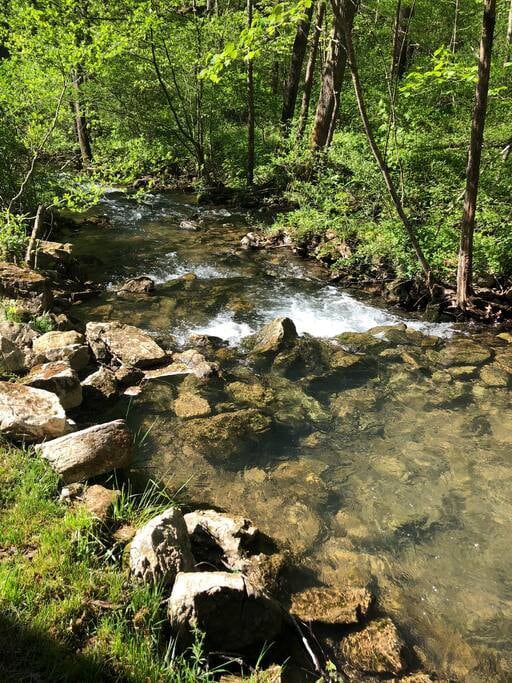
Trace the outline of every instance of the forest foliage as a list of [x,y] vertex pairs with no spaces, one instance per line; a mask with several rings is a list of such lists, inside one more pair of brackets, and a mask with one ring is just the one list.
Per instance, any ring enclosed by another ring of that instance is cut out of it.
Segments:
[[[3,254],[20,254],[13,214],[21,214],[28,226],[38,203],[54,208],[94,200],[94,182],[129,182],[146,175],[165,180],[186,173],[199,187],[219,184],[243,187],[247,181],[251,119],[254,130],[254,184],[290,201],[293,210],[280,214],[275,225],[300,240],[335,233],[337,250],[329,256],[338,269],[411,276],[419,272],[418,262],[394,210],[366,141],[344,56],[333,63],[331,77],[342,82],[328,103],[329,118],[323,121],[326,143],[314,143],[320,103],[326,94],[330,50],[344,48],[344,33],[331,42],[338,2],[234,0],[113,0],[107,3],[96,0],[3,0],[0,28],[0,200]],[[407,0],[372,0],[357,6],[352,35],[371,127],[410,222],[436,276],[454,282],[457,265],[467,157],[477,75],[482,9],[481,0]],[[498,0],[486,129],[481,168],[473,266],[480,283],[501,284],[512,274],[511,190],[512,186],[512,69],[509,0]],[[311,99],[304,113],[304,97],[315,36],[318,40],[317,57],[310,70]],[[289,90],[292,77],[297,81],[295,100]]]

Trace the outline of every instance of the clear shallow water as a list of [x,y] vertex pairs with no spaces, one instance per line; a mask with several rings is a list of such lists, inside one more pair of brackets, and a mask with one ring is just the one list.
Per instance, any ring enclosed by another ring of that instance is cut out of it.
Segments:
[[[75,313],[84,320],[116,319],[149,329],[163,341],[183,343],[191,332],[207,332],[231,343],[214,357],[223,366],[224,382],[198,387],[192,382],[150,384],[132,404],[130,418],[136,428],[151,430],[137,466],[145,472],[168,481],[176,490],[186,482],[185,497],[195,503],[210,504],[247,515],[265,531],[292,548],[303,570],[293,579],[298,587],[318,580],[334,586],[350,581],[372,583],[382,607],[394,617],[417,647],[417,657],[438,674],[466,681],[508,681],[512,679],[512,543],[511,397],[507,372],[497,383],[477,367],[451,366],[441,354],[447,341],[429,338],[396,338],[368,350],[358,363],[337,372],[326,371],[318,360],[325,346],[312,346],[309,360],[300,366],[253,367],[238,349],[240,340],[274,316],[289,315],[300,332],[327,339],[344,331],[359,331],[403,320],[394,313],[362,302],[324,282],[320,268],[296,259],[286,250],[247,253],[238,249],[239,239],[247,230],[245,215],[216,210],[200,211],[203,227],[195,233],[178,228],[180,221],[194,216],[199,209],[183,198],[154,196],[139,206],[122,197],[105,201],[95,210],[112,218],[112,228],[93,227],[68,235],[80,255],[91,256],[88,275],[110,287],[99,299],[78,306]],[[235,440],[213,432],[215,443],[205,449],[190,430],[193,423],[174,417],[173,399],[188,392],[199,393],[210,402],[214,414],[223,415],[252,404],[239,395],[240,383],[261,386],[255,404],[272,416],[272,429],[255,439],[240,426]],[[144,300],[118,298],[112,288],[123,279],[143,274],[153,275],[158,283],[156,295]],[[484,367],[499,371],[510,363],[505,342],[484,336],[476,341],[491,353]],[[432,335],[451,337],[451,328],[407,320],[408,326]],[[195,279],[175,279],[192,272]]]

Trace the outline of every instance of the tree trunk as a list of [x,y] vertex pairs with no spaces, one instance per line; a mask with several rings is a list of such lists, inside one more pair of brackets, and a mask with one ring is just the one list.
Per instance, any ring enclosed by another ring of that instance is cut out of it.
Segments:
[[313,2],[307,10],[305,18],[300,21],[298,25],[293,45],[288,76],[286,80],[285,86],[281,119],[284,135],[288,134],[290,122],[292,120],[295,110],[297,96],[303,63],[307,47],[308,36],[310,28],[313,9]]
[[333,116],[337,111],[337,103],[346,65],[346,56],[345,31],[340,22],[341,13],[347,18],[347,30],[351,32],[354,18],[357,7],[356,3],[351,0],[330,0],[334,11],[334,27],[331,34],[325,60],[320,91],[311,137],[311,148],[317,151],[326,147],[329,139],[329,134],[332,130]]
[[301,109],[297,134],[298,141],[303,137],[308,117],[311,94],[318,51],[320,35],[321,35],[326,6],[325,5],[325,0],[319,0],[317,8],[314,31],[312,38],[310,54],[306,68],[303,93],[301,105]]
[[75,128],[81,156],[82,162],[85,166],[92,161],[92,151],[87,122],[81,95],[80,88],[84,81],[83,69],[79,66],[74,74],[73,83],[74,96],[73,100],[73,104],[75,119]]
[[450,46],[452,53],[456,52],[458,48],[459,39],[458,38],[458,25],[460,9],[460,0],[455,0],[454,15],[453,24],[452,37],[450,42]]
[[45,206],[40,204],[37,209],[36,215],[33,228],[26,252],[25,259],[26,264],[30,267],[34,266],[34,254],[37,242],[43,231],[44,226]]
[[392,69],[392,79],[401,79],[407,70],[410,55],[409,28],[413,13],[413,7],[409,5],[404,5],[398,0],[394,32],[393,58]]
[[[340,12],[340,21],[344,28],[345,42],[349,67],[352,75],[353,84],[359,111],[367,139],[372,152],[376,160],[395,208],[407,234],[423,271],[428,286],[432,285],[432,270],[417,239],[413,226],[406,214],[387,165],[374,137],[367,112],[358,71],[355,53],[352,42],[352,20],[354,14],[349,12],[342,6]],[[347,4],[350,3],[354,4],[354,0],[348,0]]]
[[[252,58],[247,61],[247,100],[248,108],[247,131],[247,164],[246,177],[248,186],[252,186],[254,182],[255,146],[255,119],[254,96],[254,82],[253,61]],[[253,14],[253,7],[252,0],[247,0],[247,24],[250,29],[252,24]]]
[[508,18],[508,24],[506,41],[505,58],[505,64],[512,60],[512,0],[511,0],[509,9]]
[[496,15],[496,0],[484,0],[483,24],[479,55],[478,78],[477,82],[466,176],[466,186],[464,204],[464,211],[461,228],[461,235],[457,275],[457,304],[462,310],[466,310],[472,282],[472,272],[473,240],[477,203],[481,156],[487,109],[488,95],[491,65],[491,59]]

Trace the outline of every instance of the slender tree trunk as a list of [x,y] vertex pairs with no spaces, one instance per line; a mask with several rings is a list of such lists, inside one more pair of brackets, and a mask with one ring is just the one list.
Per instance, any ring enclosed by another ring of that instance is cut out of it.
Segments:
[[315,115],[311,137],[311,149],[319,151],[327,146],[333,123],[333,116],[337,111],[337,101],[342,83],[346,65],[345,29],[340,24],[340,15],[342,11],[348,22],[347,29],[351,32],[357,4],[351,0],[331,0],[334,12],[334,25],[331,35],[323,69],[321,87]]
[[429,287],[432,283],[432,272],[429,264],[418,241],[414,228],[406,214],[387,165],[374,137],[365,104],[352,39],[352,21],[350,13],[345,13],[345,7],[342,7],[340,20],[344,28],[348,62],[352,77],[357,102],[360,115],[368,142],[383,177],[386,187],[420,264],[425,276],[426,281]]
[[36,215],[33,228],[26,252],[25,259],[26,264],[31,267],[34,265],[36,244],[42,234],[44,226],[45,206],[40,204],[37,209]]
[[307,47],[308,36],[310,28],[313,9],[313,2],[306,12],[305,18],[300,21],[298,25],[293,45],[288,75],[285,86],[281,119],[284,134],[287,135],[289,131],[290,123],[294,115],[302,67]]
[[299,141],[303,137],[307,121],[308,115],[315,69],[318,52],[319,43],[325,12],[325,0],[319,0],[316,14],[314,30],[311,43],[311,48],[309,57],[306,68],[303,93],[301,107],[299,122],[297,132],[297,138]]
[[85,165],[89,164],[93,158],[88,126],[81,94],[81,87],[84,81],[83,68],[79,65],[76,71],[73,75],[73,92],[74,90],[73,104],[75,120],[75,128],[81,156],[82,162]]
[[508,18],[508,23],[506,41],[505,60],[505,64],[512,60],[512,55],[512,0],[511,0],[509,9]]
[[404,5],[398,0],[394,32],[393,58],[392,67],[392,79],[401,79],[407,70],[410,54],[409,29],[413,13],[413,7],[410,5]]
[[450,47],[453,54],[457,51],[459,42],[458,37],[458,25],[460,10],[460,0],[455,0],[454,12],[453,27],[451,40],[450,43]]
[[476,91],[466,175],[466,184],[457,275],[457,304],[462,310],[466,309],[472,282],[473,237],[474,233],[480,171],[481,156],[487,109],[492,50],[496,15],[496,0],[484,0],[483,24],[479,55],[478,77]]
[[[247,166],[246,177],[248,186],[252,186],[254,182],[255,146],[255,118],[254,95],[254,80],[253,61],[252,58],[247,61],[247,100],[248,108],[247,131]],[[253,7],[252,0],[247,0],[247,25],[251,28],[253,16]]]
[[277,59],[273,61],[271,69],[271,90],[273,95],[276,96],[279,94],[280,88],[280,64]]

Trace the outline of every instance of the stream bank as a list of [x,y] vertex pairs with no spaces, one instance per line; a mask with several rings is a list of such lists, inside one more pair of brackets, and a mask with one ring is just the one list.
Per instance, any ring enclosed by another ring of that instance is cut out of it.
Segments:
[[[247,517],[294,557],[288,583],[292,594],[320,586],[369,588],[383,613],[396,620],[423,669],[461,680],[505,680],[510,665],[496,613],[506,622],[511,590],[506,579],[509,481],[506,464],[510,437],[510,356],[508,335],[474,334],[470,339],[455,334],[450,325],[433,325],[357,300],[322,280],[320,271],[283,250],[267,252],[239,249],[240,240],[247,232],[246,217],[224,209],[202,208],[173,197],[149,197],[143,206],[119,195],[104,200],[94,213],[101,218],[80,229],[72,227],[66,237],[100,296],[72,304],[67,315],[80,333],[89,322],[127,321],[142,328],[176,361],[194,363],[191,349],[205,357],[194,364],[211,368],[201,378],[192,373],[149,382],[138,394],[114,398],[101,412],[103,422],[128,416],[132,430],[143,436],[131,475],[162,480],[190,507],[209,506]],[[273,349],[249,336],[275,317],[292,318],[298,332]],[[154,291],[128,292],[121,284],[144,275],[155,280]]]

